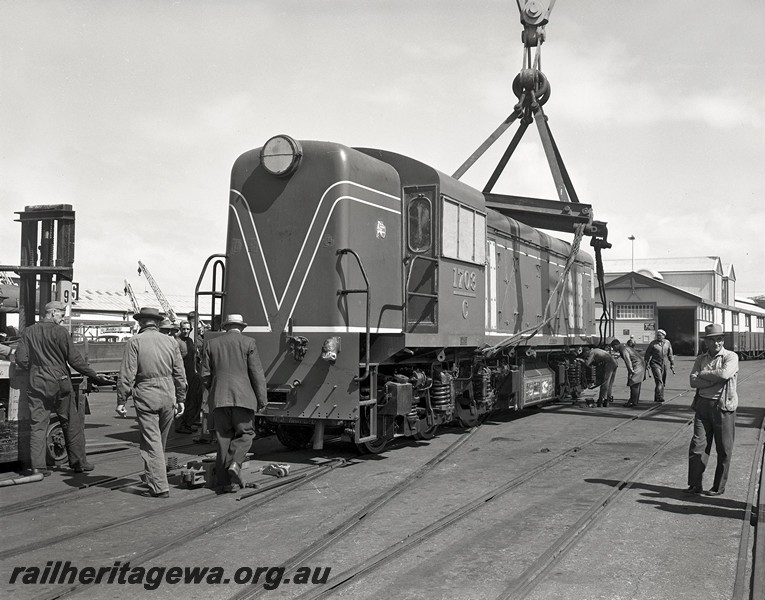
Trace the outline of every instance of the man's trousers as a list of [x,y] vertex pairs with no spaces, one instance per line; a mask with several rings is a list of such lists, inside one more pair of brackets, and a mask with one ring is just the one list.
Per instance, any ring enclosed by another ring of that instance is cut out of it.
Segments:
[[218,444],[216,460],[217,485],[225,486],[231,484],[227,469],[234,463],[243,464],[250,449],[255,435],[254,422],[254,410],[240,407],[227,406],[214,409],[213,416],[215,432]]
[[152,493],[157,494],[170,490],[167,477],[167,469],[164,451],[169,433],[173,425],[174,413],[174,404],[171,403],[157,410],[143,410],[136,404],[137,421],[139,426],[140,440],[140,452],[144,462],[145,470],[145,481]]
[[714,440],[717,455],[717,462],[712,489],[719,491],[724,491],[728,476],[735,436],[735,411],[721,411],[716,401],[705,399],[697,396],[694,402],[695,406],[694,432],[689,449],[689,461],[688,486],[701,488],[703,475],[710,455],[711,447]]
[[56,412],[63,431],[68,456],[69,466],[75,468],[87,464],[85,445],[84,425],[85,413],[85,399],[77,397],[72,388],[71,381],[67,378],[59,381],[58,390],[53,396],[44,395],[30,386],[27,394],[30,413],[30,460],[32,468],[41,469],[46,469],[47,430],[50,424],[50,418],[51,412]]

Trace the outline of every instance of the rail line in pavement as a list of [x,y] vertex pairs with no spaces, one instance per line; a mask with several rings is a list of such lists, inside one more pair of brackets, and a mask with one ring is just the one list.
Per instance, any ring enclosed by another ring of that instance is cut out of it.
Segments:
[[[321,590],[311,590],[299,596],[299,600],[314,600],[326,598],[394,559],[416,547],[467,516],[474,514],[476,510],[543,473],[568,456],[614,432],[623,426],[649,414],[661,411],[667,402],[652,407],[567,450],[561,452],[547,461],[506,482],[477,498],[455,509],[435,522],[390,545],[370,558],[330,579]],[[585,534],[602,520],[608,509],[621,499],[632,486],[637,475],[649,466],[654,459],[692,425],[694,418],[689,418],[670,435],[660,443],[607,493],[591,505],[574,524],[570,527],[517,578],[499,595],[498,600],[519,600],[526,597],[544,577],[576,544]],[[261,593],[260,585],[256,591],[238,593],[234,598],[238,600],[255,597]],[[299,554],[302,561],[315,554]],[[672,397],[670,401],[686,394],[686,390]],[[326,549],[330,544],[324,544],[321,549]],[[743,526],[748,526],[746,519]]]

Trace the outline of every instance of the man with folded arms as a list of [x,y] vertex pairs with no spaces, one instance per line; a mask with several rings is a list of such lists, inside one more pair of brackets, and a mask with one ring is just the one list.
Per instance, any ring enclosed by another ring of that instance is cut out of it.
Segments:
[[713,324],[705,327],[705,339],[707,351],[697,357],[690,375],[690,385],[697,390],[692,405],[695,412],[694,425],[694,433],[689,449],[688,493],[703,493],[702,479],[710,454],[712,443],[714,441],[717,454],[717,464],[712,488],[706,493],[710,495],[720,495],[724,493],[728,475],[734,441],[736,409],[738,404],[737,389],[738,358],[737,354],[724,348],[723,325]]

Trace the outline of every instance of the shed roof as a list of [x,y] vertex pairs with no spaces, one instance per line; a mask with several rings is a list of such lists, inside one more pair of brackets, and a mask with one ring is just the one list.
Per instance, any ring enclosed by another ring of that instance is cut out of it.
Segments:
[[[78,299],[72,303],[73,308],[77,310],[104,313],[133,313],[133,308],[129,297],[120,291],[80,290]],[[194,298],[177,295],[166,295],[166,299],[177,314],[187,314],[194,310]],[[135,296],[140,307],[161,307],[160,303],[152,292],[140,292],[136,291]]]
[[604,271],[613,274],[644,270],[658,271],[660,273],[685,272],[708,272],[713,271],[724,274],[721,258],[713,256],[705,256],[703,257],[679,257],[634,259],[634,270],[632,259],[603,259]]

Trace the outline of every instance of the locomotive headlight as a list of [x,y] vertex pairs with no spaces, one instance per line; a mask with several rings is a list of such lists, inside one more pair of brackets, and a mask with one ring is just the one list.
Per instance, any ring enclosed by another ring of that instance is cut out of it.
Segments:
[[286,176],[294,172],[299,164],[302,157],[302,149],[298,141],[286,135],[278,135],[269,139],[262,148],[260,154],[261,163],[267,171],[273,175],[280,177]]

